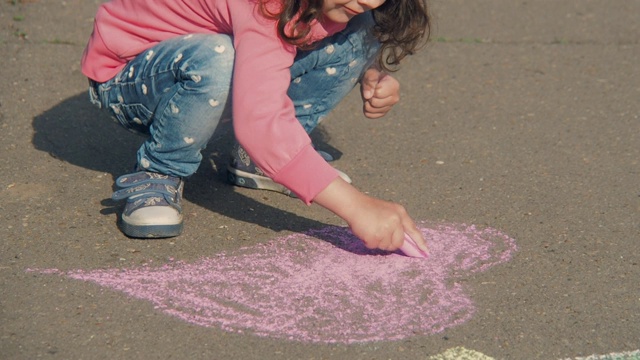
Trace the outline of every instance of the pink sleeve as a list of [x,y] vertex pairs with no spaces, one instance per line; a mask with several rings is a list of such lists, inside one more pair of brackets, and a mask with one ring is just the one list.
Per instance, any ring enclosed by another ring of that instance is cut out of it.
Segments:
[[338,176],[337,171],[324,161],[313,148],[309,137],[296,118],[293,103],[286,94],[290,83],[290,67],[295,56],[295,48],[282,42],[277,36],[275,23],[257,15],[258,9],[241,15],[234,15],[233,27],[236,56],[233,80],[233,120],[236,137],[255,163],[272,179],[290,189],[307,204],[332,181]]

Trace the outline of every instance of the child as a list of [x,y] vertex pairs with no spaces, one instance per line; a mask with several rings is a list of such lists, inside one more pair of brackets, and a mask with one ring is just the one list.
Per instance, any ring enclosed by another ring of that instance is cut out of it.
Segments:
[[426,5],[419,0],[113,0],[101,5],[96,15],[94,29],[82,58],[82,71],[89,78],[91,102],[106,109],[126,128],[150,136],[138,151],[136,172],[118,177],[113,198],[127,200],[121,219],[121,228],[127,236],[142,238],[177,236],[182,230],[181,202],[184,179],[195,172],[201,161],[201,153],[222,118],[231,110],[235,135],[241,147],[235,149],[229,175],[237,184],[290,191],[307,204],[316,203],[342,217],[367,247],[392,251],[401,247],[405,232],[426,252],[426,245],[422,235],[402,206],[367,196],[351,185],[347,176],[338,172],[313,148],[308,133],[360,81],[365,115],[371,118],[382,117],[399,100],[399,86],[396,80],[382,71],[414,51],[421,39],[428,37],[429,21]]

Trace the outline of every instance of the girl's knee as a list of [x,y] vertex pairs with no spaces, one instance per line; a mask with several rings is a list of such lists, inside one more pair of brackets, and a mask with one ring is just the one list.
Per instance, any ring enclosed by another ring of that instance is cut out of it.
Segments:
[[224,34],[194,34],[185,36],[183,40],[188,42],[192,42],[194,46],[190,46],[190,54],[187,55],[189,59],[186,63],[191,66],[195,65],[204,70],[213,70],[230,72],[232,70],[235,54],[232,37]]
[[182,85],[189,90],[196,90],[202,93],[207,93],[211,96],[220,96],[224,93],[228,93],[231,85],[235,53],[231,36],[226,35],[216,34],[195,34],[184,37],[183,41],[192,42],[184,51],[185,53],[177,55],[178,65],[182,74],[182,78],[186,80]]
[[367,67],[372,62],[380,48],[380,43],[373,33],[374,22],[371,14],[365,13],[353,19],[352,21],[345,30],[348,41],[352,45],[357,58],[365,61]]

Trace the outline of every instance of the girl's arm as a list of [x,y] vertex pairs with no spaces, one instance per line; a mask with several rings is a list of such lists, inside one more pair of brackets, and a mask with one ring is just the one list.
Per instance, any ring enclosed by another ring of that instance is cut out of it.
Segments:
[[[314,197],[338,176],[337,171],[324,160],[315,150],[308,135],[297,119],[293,103],[287,94],[291,79],[290,68],[295,58],[296,48],[283,42],[277,35],[275,23],[271,20],[265,19],[255,1],[227,1],[231,13],[235,54],[235,62],[233,72],[232,96],[233,122],[235,136],[254,162],[267,176],[291,190],[305,203],[310,204]],[[324,30],[318,29],[318,35]]]
[[425,240],[421,233],[402,205],[385,201],[371,197],[359,191],[354,187],[338,177],[316,196],[313,201],[338,215],[346,221],[354,234],[362,240],[368,248],[378,248],[383,250],[392,251],[397,249],[403,244],[405,232],[417,243],[419,248],[426,252],[428,251]]

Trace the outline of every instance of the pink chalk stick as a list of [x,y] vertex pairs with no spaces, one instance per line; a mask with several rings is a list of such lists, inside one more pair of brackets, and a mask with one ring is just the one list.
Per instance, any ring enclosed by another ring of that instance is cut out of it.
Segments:
[[405,233],[404,241],[400,249],[406,256],[420,258],[429,258],[428,253],[427,253],[420,249],[416,243],[409,235]]

